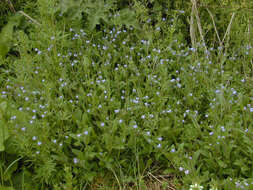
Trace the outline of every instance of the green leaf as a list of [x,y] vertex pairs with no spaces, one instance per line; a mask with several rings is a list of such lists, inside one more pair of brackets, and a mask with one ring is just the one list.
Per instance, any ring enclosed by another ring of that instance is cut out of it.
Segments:
[[3,190],[14,190],[14,188],[5,186],[0,186],[0,189]]
[[84,153],[81,151],[77,149],[74,149],[73,147],[72,151],[78,158],[79,159],[84,160]]
[[75,113],[72,115],[74,116],[72,116],[74,121],[78,123],[82,120],[82,111],[79,109],[77,109]]
[[84,56],[82,58],[83,60],[83,64],[88,65],[90,65],[91,62],[88,56]]
[[4,151],[5,149],[4,145],[4,141],[8,139],[9,135],[8,130],[5,123],[3,118],[3,114],[7,108],[7,104],[6,102],[2,102],[0,105],[0,151]]
[[81,19],[82,15],[82,9],[80,8],[81,4],[81,1],[79,0],[61,0],[59,6],[55,9],[57,10],[55,11],[60,10],[62,14],[67,14],[68,19],[72,20],[73,19]]
[[226,168],[227,166],[227,164],[220,159],[216,159],[216,161],[217,161],[219,166],[222,168]]
[[108,21],[107,20],[107,14],[106,16],[107,9],[104,4],[104,1],[96,1],[96,3],[93,3],[92,6],[89,7],[86,12],[89,16],[88,17],[88,26],[90,30],[91,28],[91,30],[95,28],[97,24],[100,24],[100,20]]
[[7,102],[4,102],[0,103],[0,110],[4,111],[5,109],[6,111],[7,106]]
[[5,150],[4,143],[4,141],[8,139],[9,135],[8,131],[3,121],[0,121],[0,152]]
[[5,25],[0,33],[0,57],[4,58],[6,56],[10,49],[12,45],[13,31],[14,26],[17,26],[19,23],[21,17],[19,16],[21,15],[13,15],[15,16],[11,17],[7,25]]
[[10,136],[4,143],[5,148],[5,152],[8,154],[16,155],[18,150],[17,151],[17,147],[15,145],[15,140],[16,140],[14,136]]
[[21,156],[20,158],[13,160],[9,165],[4,172],[4,177],[6,181],[11,179],[11,178],[14,174],[15,170],[16,171],[18,167],[18,161],[23,158]]
[[23,170],[19,172],[16,171],[15,175],[12,178],[13,188],[14,186],[15,190],[24,190],[22,189],[29,190],[38,189],[37,185],[36,185],[30,180],[32,176],[32,174],[26,170]]
[[121,25],[119,26],[125,25],[128,29],[131,26],[137,29],[140,29],[140,27],[136,18],[136,16],[135,12],[127,8],[123,9],[118,12],[119,16],[118,16],[114,19],[114,23],[117,25]]
[[195,163],[196,163],[202,151],[200,150],[196,151],[193,155],[193,159]]
[[97,173],[95,172],[88,172],[85,174],[85,178],[89,181],[91,181],[95,178],[93,177],[96,177]]

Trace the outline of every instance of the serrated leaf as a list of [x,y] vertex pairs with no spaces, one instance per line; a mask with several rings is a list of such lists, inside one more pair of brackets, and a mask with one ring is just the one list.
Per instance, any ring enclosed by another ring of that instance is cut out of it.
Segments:
[[100,20],[108,21],[107,20],[106,18],[107,16],[106,12],[108,11],[106,7],[104,5],[103,1],[99,1],[101,2],[95,4],[98,6],[94,7],[90,7],[86,12],[88,15],[89,13],[88,20],[88,26],[90,30],[91,28],[91,30],[95,28],[97,24],[100,24]]
[[56,13],[59,9],[62,14],[66,14],[69,20],[70,18],[70,20],[77,19],[81,19],[82,15],[82,11],[81,6],[82,1],[80,0],[61,0],[59,4],[55,11]]
[[140,27],[136,18],[136,16],[135,12],[127,8],[123,9],[118,12],[119,16],[118,16],[114,19],[114,23],[117,25],[121,25],[119,26],[125,25],[128,29],[131,26],[137,29],[140,29]]

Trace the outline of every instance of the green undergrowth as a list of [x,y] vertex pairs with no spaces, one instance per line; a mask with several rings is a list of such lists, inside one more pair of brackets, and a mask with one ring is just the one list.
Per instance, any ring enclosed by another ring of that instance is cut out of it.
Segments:
[[[247,31],[248,37],[241,36],[242,41],[238,42],[239,37],[227,40],[226,44],[219,46],[217,42],[207,41],[207,47],[202,43],[197,43],[195,48],[191,47],[183,18],[187,16],[187,11],[161,8],[165,1],[159,3],[149,9],[147,4],[137,1],[131,1],[126,6],[123,1],[52,1],[38,0],[36,12],[33,16],[37,22],[29,21],[17,12],[3,28],[1,34],[7,31],[14,34],[8,38],[0,38],[7,46],[0,49],[0,168],[0,189],[99,189],[96,184],[102,179],[108,185],[100,189],[123,189],[127,186],[134,189],[149,189],[145,183],[150,173],[154,176],[165,175],[171,176],[169,182],[176,189],[189,189],[191,184],[200,184],[205,189],[253,189],[253,184],[253,145],[252,118],[253,114],[252,45],[248,39],[251,33]],[[230,36],[235,35],[238,26],[232,25]]]

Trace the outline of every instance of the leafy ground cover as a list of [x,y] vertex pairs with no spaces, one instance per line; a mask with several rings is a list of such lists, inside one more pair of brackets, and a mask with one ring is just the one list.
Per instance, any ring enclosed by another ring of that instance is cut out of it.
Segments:
[[[224,31],[224,44],[209,38],[201,41],[201,34],[195,38],[185,31],[186,27],[184,21],[187,16],[187,10],[176,10],[163,7],[165,1],[150,8],[142,1],[130,1],[129,5],[121,1],[52,1],[39,0],[30,6],[37,8],[28,15],[17,12],[1,30],[0,43],[0,95],[0,184],[2,189],[141,189],[253,189],[253,143],[252,118],[253,114],[252,45],[247,35],[228,39],[237,33],[238,26]],[[233,23],[232,19],[226,24],[232,27]],[[195,30],[199,29],[196,22]]]

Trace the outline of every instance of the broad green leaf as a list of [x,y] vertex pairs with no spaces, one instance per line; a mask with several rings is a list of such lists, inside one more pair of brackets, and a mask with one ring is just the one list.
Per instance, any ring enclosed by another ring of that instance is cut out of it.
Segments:
[[136,16],[135,12],[127,8],[123,9],[118,12],[119,16],[118,16],[114,19],[114,23],[117,25],[121,25],[119,26],[125,25],[128,29],[131,26],[137,29],[140,29],[140,27],[136,18]]
[[75,18],[81,19],[82,15],[82,9],[80,8],[81,6],[82,1],[80,0],[63,0],[61,1],[60,2],[58,7],[57,7],[55,12],[58,12],[56,11],[60,10],[62,14],[67,14],[68,18],[68,19],[72,20],[70,19],[77,19]]
[[21,17],[19,16],[21,15],[16,15],[12,17],[11,17],[7,25],[5,25],[0,33],[0,57],[4,58],[6,56],[10,49],[12,45],[13,29],[15,25],[16,27],[19,23]]
[[97,24],[100,24],[100,20],[108,21],[106,20],[107,16],[106,11],[107,13],[107,9],[104,5],[104,2],[102,1],[98,1],[100,2],[96,1],[98,2],[93,4],[95,5],[96,3],[96,7],[92,6],[86,10],[86,12],[89,16],[88,17],[88,26],[90,30],[91,28],[91,30],[95,28]]
[[195,163],[196,163],[199,157],[199,155],[200,155],[202,151],[200,150],[196,151],[193,155],[193,159]]
[[8,154],[16,155],[17,153],[17,146],[16,148],[14,141],[15,143],[15,137],[13,136],[9,136],[9,138],[4,142],[5,148],[5,152]]

